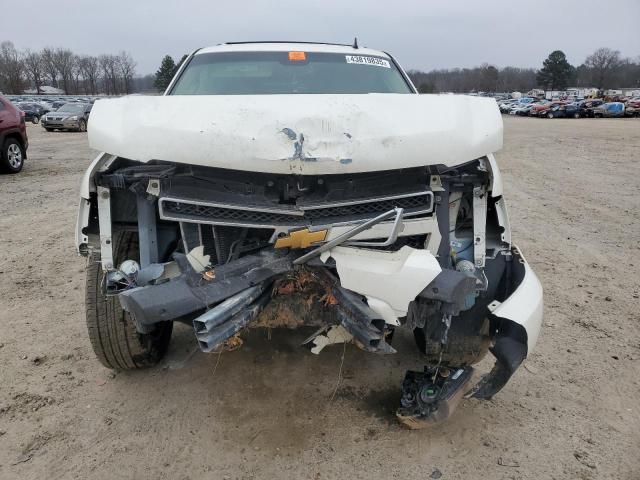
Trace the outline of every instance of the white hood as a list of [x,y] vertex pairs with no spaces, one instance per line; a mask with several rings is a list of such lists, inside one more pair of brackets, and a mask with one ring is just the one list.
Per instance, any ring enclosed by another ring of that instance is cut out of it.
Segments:
[[373,171],[438,164],[453,166],[494,152],[502,148],[502,120],[494,99],[452,95],[377,94],[353,95],[332,95],[191,96],[129,97],[97,101],[92,110],[89,125],[89,140],[92,148],[114,155],[143,162],[159,160],[222,168],[271,173],[332,174]]

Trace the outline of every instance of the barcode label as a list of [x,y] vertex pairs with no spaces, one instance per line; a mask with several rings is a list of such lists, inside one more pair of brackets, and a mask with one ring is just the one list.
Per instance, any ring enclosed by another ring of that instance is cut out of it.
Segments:
[[389,61],[381,58],[369,56],[363,56],[345,55],[346,63],[356,64],[360,64],[378,66],[386,68],[391,68]]

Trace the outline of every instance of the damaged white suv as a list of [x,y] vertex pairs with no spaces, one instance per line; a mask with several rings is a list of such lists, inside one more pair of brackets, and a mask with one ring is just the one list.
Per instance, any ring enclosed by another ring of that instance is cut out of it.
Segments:
[[[162,97],[134,96],[95,102],[89,132],[90,145],[101,152],[83,177],[76,238],[78,252],[89,257],[86,298],[88,331],[96,355],[107,368],[130,369],[154,365],[167,350],[174,320],[191,324],[203,352],[222,347],[247,327],[316,327],[308,346],[316,353],[329,343],[351,341],[369,353],[392,354],[391,335],[396,328],[413,329],[424,372],[406,372],[397,415],[412,428],[447,418],[463,394],[486,399],[499,392],[535,345],[541,325],[543,305],[541,284],[512,240],[501,179],[493,153],[502,147],[502,121],[494,100],[461,96],[418,95],[409,78],[389,54],[356,46],[307,43],[226,43],[194,52],[185,62]],[[472,367],[490,351],[497,358],[493,370],[472,387]]]

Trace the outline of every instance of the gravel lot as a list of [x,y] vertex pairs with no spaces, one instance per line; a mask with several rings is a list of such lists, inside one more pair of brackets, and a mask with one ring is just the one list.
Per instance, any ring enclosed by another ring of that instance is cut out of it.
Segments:
[[335,345],[316,357],[297,346],[305,334],[252,332],[240,351],[218,355],[199,353],[190,329],[177,325],[168,358],[152,370],[115,375],[101,366],[93,356],[84,325],[84,260],[75,254],[73,240],[79,180],[91,157],[85,133],[45,133],[40,126],[29,126],[30,155],[22,174],[0,178],[0,479],[104,478],[211,479],[291,478],[296,479],[363,478],[524,479],[640,479],[640,189],[640,120],[546,120],[506,117],[505,147],[499,154],[515,238],[545,287],[545,327],[536,350],[501,393],[489,402],[466,400],[448,423],[429,430],[407,432],[393,418],[404,370],[421,367],[410,334],[397,335],[394,342],[402,353],[380,358],[347,346],[342,381],[332,402],[343,348]]

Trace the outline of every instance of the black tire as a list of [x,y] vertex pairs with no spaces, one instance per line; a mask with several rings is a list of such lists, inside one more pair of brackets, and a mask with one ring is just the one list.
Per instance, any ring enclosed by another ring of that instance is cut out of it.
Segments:
[[7,138],[1,147],[0,154],[0,171],[13,174],[18,173],[22,170],[24,164],[25,154],[25,150],[19,141],[14,138]]
[[34,124],[38,124],[40,120],[41,119],[37,116],[34,116],[32,119],[32,123]]
[[553,119],[555,116],[556,115],[552,112],[548,112],[550,113],[546,113],[548,114],[546,115],[548,119]]
[[576,113],[578,112],[574,113],[573,117],[575,118],[573,119],[577,119],[581,118],[581,117],[580,113]]
[[79,121],[78,127],[78,131],[81,132],[86,132],[87,128],[86,120],[82,119]]
[[[131,370],[153,366],[166,354],[171,337],[173,322],[160,322],[152,333],[141,334],[136,330],[133,320],[128,313],[122,309],[116,296],[105,296],[102,287],[103,275],[99,255],[92,255],[89,259],[86,275],[86,319],[90,341],[97,358],[105,367],[116,370]],[[138,238],[136,232],[121,232],[113,236],[114,260],[116,264],[126,259],[138,259]]]

